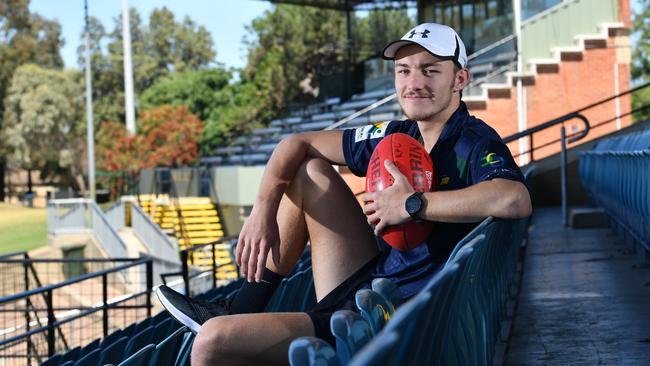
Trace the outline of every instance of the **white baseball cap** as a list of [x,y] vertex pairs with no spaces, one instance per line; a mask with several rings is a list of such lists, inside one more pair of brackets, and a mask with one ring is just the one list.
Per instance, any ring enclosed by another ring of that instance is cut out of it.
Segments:
[[456,32],[451,27],[435,23],[424,23],[417,26],[408,32],[399,40],[389,43],[384,49],[382,53],[382,57],[387,60],[394,60],[396,54],[401,47],[411,44],[419,45],[433,55],[440,58],[451,60],[462,69],[467,66],[467,57],[465,45]]

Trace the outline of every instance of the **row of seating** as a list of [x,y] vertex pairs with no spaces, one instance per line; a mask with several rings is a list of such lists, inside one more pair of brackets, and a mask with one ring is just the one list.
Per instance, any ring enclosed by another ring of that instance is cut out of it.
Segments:
[[455,249],[441,271],[435,275],[422,292],[400,306],[396,288],[389,280],[379,279],[373,281],[372,290],[360,290],[356,295],[356,302],[359,313],[348,311],[337,311],[331,319],[331,329],[336,341],[335,349],[323,340],[313,337],[303,337],[293,341],[288,352],[292,366],[326,365],[491,365],[502,324],[508,315],[507,302],[514,295],[511,290],[516,277],[518,250],[527,232],[528,220],[496,220],[488,218],[456,245]]
[[580,153],[579,171],[582,182],[593,202],[604,208],[613,221],[625,230],[648,250],[650,250],[650,128],[642,131],[602,140],[592,150]]
[[[167,312],[163,311],[155,316],[133,324],[124,329],[118,329],[101,340],[98,339],[83,347],[77,347],[65,353],[54,355],[40,366],[84,366],[107,365],[132,366],[182,366],[189,365],[189,356],[194,336],[189,330],[170,317]],[[265,311],[304,311],[314,306],[316,300],[313,283],[310,252],[306,250],[293,271],[282,281],[267,307]],[[228,284],[203,293],[194,298],[200,300],[216,301],[234,296],[245,279],[239,279]]]

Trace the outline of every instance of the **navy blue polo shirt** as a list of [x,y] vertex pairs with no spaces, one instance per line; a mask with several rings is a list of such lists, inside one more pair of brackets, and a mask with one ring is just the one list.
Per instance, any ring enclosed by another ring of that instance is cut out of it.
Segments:
[[[524,179],[509,150],[495,130],[479,119],[469,114],[465,105],[462,101],[460,106],[452,115],[445,125],[437,142],[430,153],[438,177],[438,190],[443,191],[461,189],[478,183],[496,178],[503,178],[524,183]],[[446,261],[456,244],[475,227],[478,223],[452,223],[434,222],[433,231],[426,241],[411,250],[401,252],[385,244],[373,276],[388,278],[396,283],[404,297],[409,297],[417,293]],[[405,133],[419,140],[421,136],[417,123],[409,120],[385,122],[343,131],[343,146],[346,164],[356,176],[365,176],[371,155],[377,145],[384,137],[394,133]]]

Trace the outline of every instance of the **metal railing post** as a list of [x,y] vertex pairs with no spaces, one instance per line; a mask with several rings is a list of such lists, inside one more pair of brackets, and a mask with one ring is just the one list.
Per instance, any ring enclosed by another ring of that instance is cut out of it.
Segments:
[[151,312],[152,304],[151,300],[153,283],[153,259],[149,258],[151,259],[146,263],[146,292],[147,294],[146,299],[147,313],[147,317],[151,317]]
[[530,145],[529,150],[530,154],[530,158],[529,162],[533,162],[534,160],[534,147],[533,134],[530,134],[529,137],[529,143]]
[[568,224],[568,219],[567,196],[567,173],[566,138],[566,131],[564,125],[561,128],[561,187],[562,211],[563,223],[566,227]]
[[47,310],[47,319],[48,329],[47,333],[48,351],[48,357],[52,356],[56,353],[55,346],[55,331],[54,324],[55,320],[53,307],[52,294],[52,290],[48,290],[45,295],[45,298]]
[[211,246],[212,248],[212,265],[213,269],[212,274],[212,278],[213,288],[216,288],[217,286],[216,280],[217,274],[216,252],[216,244],[214,241]]
[[102,275],[102,299],[103,303],[102,314],[103,335],[105,338],[108,334],[108,297],[107,290],[108,284],[107,275],[106,273]]
[[185,295],[190,296],[189,276],[188,265],[188,251],[184,249],[181,253],[182,276],[184,282],[185,294]]

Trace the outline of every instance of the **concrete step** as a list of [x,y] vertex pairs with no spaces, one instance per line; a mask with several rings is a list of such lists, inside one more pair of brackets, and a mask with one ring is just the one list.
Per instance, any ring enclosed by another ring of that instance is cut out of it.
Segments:
[[586,207],[584,208],[572,208],[569,213],[569,223],[570,227],[577,229],[600,228],[606,228],[610,226],[609,220],[603,208],[590,208]]

